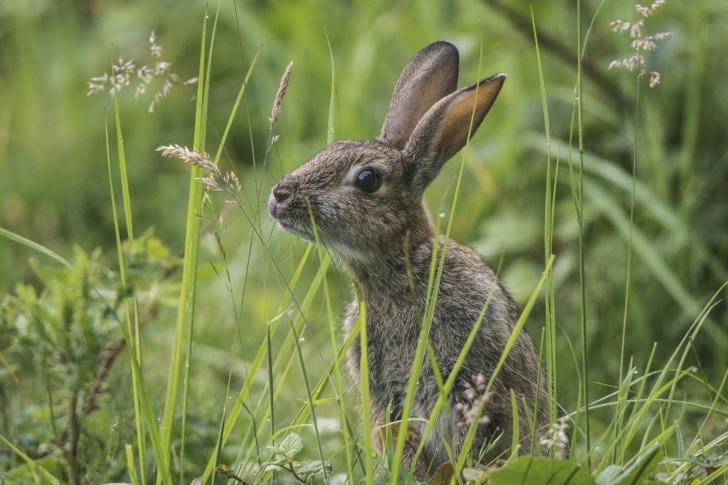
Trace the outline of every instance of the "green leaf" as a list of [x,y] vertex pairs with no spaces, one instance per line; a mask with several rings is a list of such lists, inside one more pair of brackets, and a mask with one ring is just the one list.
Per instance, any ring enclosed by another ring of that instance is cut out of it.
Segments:
[[279,445],[271,445],[267,448],[274,454],[279,454],[283,455],[290,460],[303,449],[303,440],[297,433],[291,433],[284,438]]
[[462,477],[465,481],[480,483],[487,477],[487,471],[475,468],[464,468],[461,473]]
[[710,457],[707,457],[703,455],[692,455],[682,458],[668,458],[661,461],[661,463],[681,463],[686,462],[704,469],[716,469],[728,465],[728,453],[724,453],[723,455],[714,455]]
[[616,465],[610,465],[603,470],[599,475],[596,480],[596,485],[606,485],[610,484],[615,483],[615,480],[619,477],[623,470],[623,467]]
[[595,485],[594,479],[589,473],[588,469],[579,462],[575,461],[558,461],[546,458],[537,458],[526,456],[518,459],[512,463],[490,473],[490,485],[509,485],[528,484],[551,485]]
[[294,463],[294,469],[298,475],[305,479],[309,477],[315,476],[322,475],[324,471],[324,467],[328,471],[332,470],[331,464],[328,462],[323,462],[319,460],[314,461],[299,463]]
[[635,460],[633,464],[626,468],[622,469],[621,467],[611,466],[606,468],[599,476],[595,485],[636,485],[641,483],[647,478],[649,474],[655,470],[660,461],[661,457],[658,444],[654,444]]
[[428,481],[428,485],[448,485],[451,481],[454,475],[454,468],[450,462],[446,462],[439,467],[438,467],[431,479]]

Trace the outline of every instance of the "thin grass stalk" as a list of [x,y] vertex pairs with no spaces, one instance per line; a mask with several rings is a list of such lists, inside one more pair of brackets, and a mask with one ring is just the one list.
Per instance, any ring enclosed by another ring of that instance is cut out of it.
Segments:
[[[130,350],[133,376],[135,372],[138,377],[139,399],[140,400],[142,413],[145,419],[147,428],[152,446],[158,465],[158,474],[156,480],[160,481],[166,485],[173,485],[170,467],[170,454],[164,452],[163,441],[157,424],[155,415],[139,362]],[[133,345],[129,338],[126,334],[124,335],[128,348],[131,349]]]
[[[359,325],[357,322],[351,330],[347,339],[337,350],[335,354],[336,358],[330,363],[328,368],[311,392],[312,399],[315,401],[321,396],[331,378],[335,362],[339,363],[345,358],[348,351],[354,341],[359,335]],[[310,407],[309,403],[305,403],[301,408],[287,429],[304,426],[309,417]],[[283,371],[277,370],[275,374],[280,376],[279,383],[274,395],[277,397],[279,393],[286,388],[284,382],[294,360],[296,355],[292,355],[288,363]],[[355,442],[354,434],[347,420],[342,422],[346,427],[349,438]],[[236,461],[241,462],[247,462],[253,451],[251,447],[244,459],[240,454]],[[260,420],[265,420],[268,416],[269,410],[265,410],[261,415]],[[264,397],[261,397],[258,408],[263,410]],[[265,474],[260,474],[259,479],[263,481],[267,479]],[[249,441],[250,430],[244,441],[245,442]],[[286,430],[280,430],[273,436],[276,436]],[[281,352],[281,355],[287,354],[289,352]],[[299,332],[302,328],[299,321]],[[359,455],[360,467],[361,465],[361,458]],[[365,470],[361,469],[364,475]],[[288,337],[292,336],[291,332]]]
[[[220,459],[222,452],[222,437],[227,415],[227,409],[229,400],[232,377],[232,365],[228,376],[228,380],[225,392],[225,403],[223,407],[223,411],[220,425],[216,442],[215,453],[215,469],[219,466]],[[215,485],[217,474],[212,475],[211,485]],[[255,422],[253,419],[253,426],[255,429]],[[234,352],[232,358],[234,363]],[[236,335],[236,341],[238,338],[237,333]],[[236,347],[234,343],[233,348]]]
[[[632,170],[632,187],[630,201],[629,233],[628,238],[627,267],[625,290],[625,298],[620,353],[620,365],[619,382],[621,382],[623,377],[623,369],[625,349],[628,312],[629,295],[631,279],[632,247],[634,220],[635,199],[636,185],[636,169],[638,154],[638,130],[639,110],[640,80],[638,77],[636,83],[636,87],[634,132]],[[638,68],[640,71],[642,62],[640,61]]]
[[[225,425],[226,412],[227,404],[227,393],[222,417],[221,422],[218,433],[215,450],[215,468],[219,467],[219,462],[222,451],[222,438],[223,432]],[[217,476],[215,472],[211,478],[211,485],[215,485]],[[228,390],[229,392],[229,385]]]
[[[407,428],[414,400],[414,394],[424,360],[426,342],[429,338],[429,333],[434,315],[440,282],[442,275],[451,230],[455,215],[460,188],[465,167],[465,163],[475,115],[479,90],[479,83],[482,65],[482,54],[483,47],[481,38],[479,61],[475,94],[466,144],[463,149],[461,162],[452,205],[442,248],[440,255],[439,262],[431,297],[427,300],[425,317],[421,330],[414,358],[401,418],[403,425]],[[407,433],[398,433],[390,482],[393,485],[397,484]],[[434,239],[437,245],[437,234]]]
[[[633,398],[628,400],[628,404],[643,404],[648,402],[649,399],[650,404],[658,403],[659,404],[666,404],[669,399],[657,397],[651,400],[647,397],[636,400]],[[592,410],[603,409],[607,409],[616,405],[616,401],[607,401],[605,397],[595,401],[592,405]],[[691,409],[702,411],[707,413],[712,407],[708,405],[688,401],[684,401],[685,405]],[[680,372],[678,380],[687,377],[694,377],[691,372],[688,370]],[[728,418],[728,411],[723,411],[717,408],[716,407],[715,414],[723,418]],[[658,371],[651,372],[651,377],[658,374]],[[617,393],[615,392],[606,397],[614,397]],[[572,413],[566,416],[576,415]],[[672,383],[672,379],[668,382]]]
[[342,427],[342,436],[345,453],[348,476],[353,478],[353,460],[351,446],[348,434],[344,428],[347,422],[346,409],[344,398],[343,381],[342,381],[340,360],[337,356],[336,334],[334,324],[334,318],[326,279],[324,279],[324,293],[331,340],[332,350],[334,356],[333,363],[334,367],[331,371],[333,372],[336,379],[334,383],[339,407],[340,419]]
[[518,403],[513,389],[510,389],[511,407],[513,422],[512,438],[511,453],[511,459],[512,459],[518,456],[518,451],[520,447],[519,420]]
[[372,433],[369,385],[366,322],[366,304],[360,289],[355,285],[356,294],[359,304],[358,324],[360,329],[360,348],[361,352],[359,366],[361,399],[362,403],[362,417],[364,433],[365,453],[365,481],[366,485],[373,485],[374,481]]
[[[633,359],[631,358],[627,367],[628,371],[623,381],[620,382],[616,392],[617,398],[615,405],[614,415],[610,424],[610,429],[609,440],[606,448],[606,452],[602,454],[602,463],[609,459],[609,464],[614,464],[619,465],[618,457],[620,441],[620,436],[623,430],[622,424],[627,411],[628,404],[625,402],[631,389],[633,381],[633,377],[636,372],[633,367]],[[603,437],[607,434],[603,432]]]
[[[700,313],[702,307],[694,297],[687,292],[681,284],[680,280],[673,270],[656,252],[646,236],[635,226],[633,230],[633,249],[645,264],[652,272],[658,281],[686,313]],[[627,240],[629,227],[628,217],[619,210],[617,202],[611,197],[598,184],[586,182],[587,196],[592,204],[605,216],[611,221],[615,229],[624,236],[625,241]],[[705,324],[705,330],[708,335],[717,346],[728,349],[728,336],[713,319],[708,319]]]
[[[445,388],[445,383],[443,380],[441,372],[437,363],[435,354],[434,349],[431,342],[428,340],[426,349],[428,358],[432,367],[438,391],[440,395],[447,395],[447,392]],[[444,412],[448,415],[450,411],[448,403],[446,399],[444,406],[445,408]]]
[[[172,433],[179,385],[180,363],[181,358],[186,317],[195,313],[188,307],[194,305],[193,294],[196,285],[197,255],[200,221],[198,216],[202,198],[202,190],[201,185],[196,179],[201,176],[201,168],[192,165],[191,169],[186,228],[182,283],[180,291],[174,346],[170,366],[163,418],[162,433],[165,453],[171,453]],[[207,10],[205,10],[202,33],[197,97],[196,102],[195,124],[193,145],[200,153],[204,153],[204,138],[206,117],[204,100],[207,81],[205,74],[205,61],[207,26]],[[190,365],[188,360],[186,366]]]
[[250,77],[257,62],[261,49],[262,48],[258,48],[249,68],[245,75],[244,80],[232,109],[222,136],[220,140],[219,146],[213,161],[213,163],[217,166],[224,150],[225,144],[238,110],[241,101],[246,92],[246,88]]
[[702,485],[707,485],[713,482],[719,478],[723,477],[725,484],[725,475],[728,474],[728,464],[725,464],[716,470],[704,479],[704,480],[699,483]]
[[582,44],[581,23],[581,0],[577,0],[577,88],[578,135],[580,168],[579,179],[579,205],[578,215],[580,285],[581,303],[582,371],[582,384],[584,396],[585,432],[585,441],[587,456],[590,452],[590,423],[588,381],[587,327],[586,314],[586,289],[584,251],[585,247],[583,221],[584,167],[583,116],[583,77],[582,62],[589,34],[593,26],[596,15],[603,4],[604,0],[599,4]]
[[[187,311],[188,324],[185,338],[186,342],[183,383],[182,408],[180,467],[180,483],[185,484],[184,476],[185,442],[190,376],[192,365],[192,342],[194,327],[199,247],[201,219],[199,215],[202,209],[203,187],[197,182],[194,197],[190,199],[196,203],[191,234],[194,238],[190,242],[189,266],[190,271],[189,288],[189,299]],[[211,68],[213,51],[221,0],[219,0],[210,40],[210,45],[204,83],[200,81],[200,88],[204,90],[201,102],[201,113],[196,112],[194,147],[201,153],[205,153],[206,132]],[[185,260],[189,256],[186,251]],[[198,181],[191,179],[191,183]],[[170,437],[173,432],[170,428]]]
[[73,266],[69,261],[47,248],[41,245],[19,235],[0,227],[0,236],[3,236],[11,240],[19,243],[31,249],[41,253],[54,259],[72,270]]
[[[688,370],[677,372],[675,377],[660,387],[655,387],[645,399],[639,403],[642,405],[635,418],[635,422],[631,424],[634,426],[625,433],[625,442],[629,444],[639,431],[638,429],[646,417],[650,408],[654,403],[658,402],[658,398],[684,377],[691,372]],[[643,437],[642,448],[649,438],[649,432],[639,432]],[[662,400],[669,407],[672,402],[672,395],[667,398]],[[663,413],[663,406],[659,406],[659,412]]]
[[[268,382],[268,390],[270,414],[270,419],[269,417],[271,434],[274,435],[276,430],[275,425],[274,389],[273,359],[272,358],[272,349],[270,325],[266,325],[266,358],[268,370],[267,374]],[[272,444],[276,444],[274,440]]]
[[[240,463],[239,468],[246,471],[239,474],[244,474],[252,470],[255,465],[260,463],[260,443],[265,432],[265,427],[251,426],[246,433],[239,448],[235,462]],[[274,364],[274,375],[278,376],[278,384],[272,393],[274,401],[278,399],[281,392],[287,389],[286,382],[297,356],[291,349],[293,342],[292,332],[289,331],[287,341],[288,345],[285,352],[281,352]],[[266,404],[269,393],[267,382],[253,412],[245,406],[253,422],[265,422],[270,418],[271,410]],[[275,476],[276,470],[261,472],[255,481],[271,481]],[[288,426],[278,430],[272,434],[267,443],[271,445],[280,433],[285,433],[293,427]],[[303,324],[294,322],[294,328],[297,324],[300,331]],[[305,407],[309,407],[307,402]]]
[[[703,449],[705,447],[698,443],[698,440],[702,435],[703,430],[708,421],[711,414],[713,414],[717,417],[716,411],[717,405],[726,383],[728,379],[728,369],[724,375],[724,376],[720,386],[716,394],[716,397],[712,401],[710,409],[697,432],[696,437],[688,448],[688,452],[692,454],[697,453],[699,449]],[[679,456],[683,456],[681,453]]]
[[[292,321],[291,324],[291,331],[294,338],[293,340],[296,348],[300,363],[307,394],[314,429],[320,458],[322,464],[325,464],[325,462],[316,415],[315,410],[314,399],[313,399],[302,352],[298,336]],[[328,477],[325,466],[322,466],[324,484],[328,484]]]
[[[322,394],[331,378],[331,374],[337,361],[340,364],[343,359],[346,358],[346,354],[356,338],[360,335],[360,328],[356,322],[349,334],[348,339],[336,349],[335,358],[329,365],[327,372],[324,373],[317,384],[312,393],[313,398],[316,399]],[[307,414],[308,410],[308,406],[304,404],[292,422],[292,425],[298,425],[304,423],[308,418]]]
[[[252,365],[249,374],[237,396],[235,403],[231,409],[226,425],[223,436],[223,446],[225,445],[241,411],[245,400],[248,396],[254,383],[254,378],[261,366],[266,356],[266,346],[264,343],[260,348]],[[328,260],[325,260],[319,269],[312,282],[309,290],[299,308],[299,314],[296,318],[296,325],[303,325],[303,320],[302,315],[310,306],[316,293],[321,285],[322,279],[328,266]],[[290,349],[293,344],[290,333],[288,337],[281,348],[277,362],[290,352]],[[280,319],[285,313],[285,311],[280,314],[269,324],[271,328],[271,334],[274,334],[278,325]],[[206,480],[209,476],[213,469],[212,456],[207,465],[203,474],[203,480]],[[287,300],[291,297],[293,286],[289,286],[287,295],[281,305],[285,307]],[[298,267],[302,268],[310,252],[310,246]],[[299,271],[290,284],[295,285]]]
[[129,476],[131,481],[131,485],[139,485],[139,481],[136,470],[133,449],[132,445],[127,443],[125,446],[125,455],[127,467],[127,472]]
[[122,188],[122,194],[128,242],[130,243],[134,242],[132,217],[126,164],[124,147],[120,117],[120,113],[118,105],[118,94],[116,91],[113,97],[114,103],[114,110],[116,127],[117,145],[119,161],[120,177]]
[[[340,361],[337,357],[336,333],[332,308],[328,287],[327,279],[324,274],[323,283],[323,288],[332,349],[334,357],[333,364],[334,366],[333,371],[336,379],[334,383],[335,389],[338,399],[340,418],[342,424],[342,428],[346,425],[347,419],[346,415]],[[335,138],[335,108],[336,104],[335,95],[335,66],[332,48],[325,28],[324,30],[330,55],[331,65],[331,88],[327,132],[327,145],[333,144]],[[353,478],[353,462],[351,446],[348,433],[342,429],[342,436],[345,451],[348,476]],[[311,215],[312,227],[314,227],[315,243],[318,250],[319,260],[322,265],[324,260],[323,247],[319,240],[317,231],[315,228],[315,221]],[[329,369],[329,373],[333,370]]]
[[331,62],[331,91],[328,117],[327,136],[327,146],[333,143],[335,139],[335,67],[333,53],[328,35],[326,30],[324,27],[324,32],[329,50]]
[[449,392],[455,384],[456,379],[468,353],[476,337],[480,327],[489,307],[495,286],[493,285],[489,293],[485,303],[454,365],[439,395],[425,429],[421,434],[420,441],[413,460],[415,463],[423,450],[427,439],[429,436],[443,407],[448,407],[447,401]]
[[[132,367],[132,378],[133,396],[135,400],[135,422],[137,434],[137,443],[140,456],[140,466],[141,480],[145,481],[146,469],[146,442],[139,412],[139,400],[143,399],[143,394],[139,392],[139,384],[143,379],[141,372],[141,342],[138,325],[137,299],[134,297],[135,322],[137,327],[135,333],[131,321],[131,315],[128,298],[124,298],[124,304],[127,327],[127,335],[126,342],[131,357],[137,365]],[[120,112],[118,104],[118,96],[114,95],[114,114],[115,118],[121,183],[122,187],[122,195],[127,231],[127,236],[130,243],[134,241],[130,198],[123,139],[120,120]],[[105,118],[107,153],[107,163],[109,167],[109,179],[118,255],[120,267],[120,275],[124,291],[127,291],[123,253],[118,215],[116,210],[115,197],[113,187],[113,179],[110,168],[110,144],[108,138],[108,126]]]
[[[716,278],[723,281],[728,280],[728,271],[723,262],[711,254],[704,243],[693,237],[692,231],[684,221],[644,183],[636,180],[636,199],[635,203],[639,202],[649,216],[661,225],[664,229],[689,241],[691,250],[700,263],[705,265]],[[631,192],[633,178],[630,171],[619,167],[614,163],[598,157],[593,154],[585,153],[585,171],[602,179],[610,185],[623,190],[628,197]],[[692,299],[687,293],[669,287],[679,283],[665,282],[659,273],[666,270],[653,270],[660,283],[664,285],[677,301],[689,311],[699,311],[701,305],[694,304],[692,310],[686,302]],[[545,152],[542,142],[542,133],[533,133],[528,136],[528,146],[538,151]],[[594,199],[591,189],[595,184],[587,180],[585,184],[586,188],[585,195],[593,201]],[[638,255],[647,260],[639,251],[636,236],[633,242],[633,248]],[[627,229],[624,229],[625,241],[627,241]],[[574,120],[576,111],[574,98]],[[678,282],[678,277],[672,277],[674,281]],[[629,228],[626,222],[624,228]]]
[[[641,399],[646,385],[648,375],[650,374],[650,370],[657,346],[655,342],[650,355],[644,373],[637,392],[634,398],[636,402]],[[624,463],[624,458],[629,442],[625,443],[621,443],[621,452],[618,463],[619,464]],[[637,412],[637,407],[636,405],[632,407],[631,414],[627,422],[633,426],[636,424],[635,416]]]
[[[542,359],[539,359],[539,362],[537,370],[537,380],[536,385],[537,393],[534,406],[533,419],[530,423],[531,429],[531,442],[530,455],[534,457],[536,443],[538,442],[537,426],[536,419],[538,415],[539,407],[539,403],[542,366]],[[543,347],[544,347],[545,331],[542,331],[539,348],[539,355],[542,355]],[[528,409],[524,396],[524,410]],[[547,278],[547,283],[553,279]],[[548,286],[546,292],[550,291]],[[520,438],[520,434],[516,436]],[[553,421],[555,424],[556,420]]]
[[[111,165],[110,145],[108,127],[108,122],[106,116],[104,117],[107,160],[107,164],[112,210],[114,225],[120,276],[122,287],[126,291],[125,267],[120,233],[120,229],[116,204]],[[137,383],[138,376],[134,373],[134,367],[132,367],[132,387],[135,415],[135,423],[140,464],[141,482],[145,484],[146,464],[146,443],[139,405],[139,395]],[[124,298],[125,313],[127,322],[127,333],[131,333],[131,326],[128,299]],[[129,350],[131,359],[134,358],[135,352],[132,346]]]
[[[256,405],[249,408],[243,404],[242,407],[247,410],[253,423],[246,433],[241,443],[235,462],[239,463],[240,475],[245,474],[246,463],[250,463],[249,468],[260,462],[260,447],[259,443],[265,431],[264,427],[257,427],[255,422],[265,422],[270,418],[271,408],[264,405],[271,394],[274,403],[282,390],[286,389],[286,380],[295,361],[296,355],[290,351],[293,344],[292,332],[289,332],[281,351],[278,357],[272,365],[272,374],[278,377],[278,384],[271,393],[268,380]],[[279,434],[289,428],[285,428],[272,434],[272,441]],[[301,321],[295,321],[294,327],[302,328]],[[259,478],[273,474],[272,472],[267,474],[261,474]],[[283,317],[285,313],[276,317],[276,321]],[[250,460],[255,456],[257,460]],[[251,408],[256,410],[251,413]]]
[[[556,192],[556,183],[552,181],[550,128],[548,107],[544,77],[534,14],[531,5],[531,15],[538,71],[546,141],[547,164],[544,227],[544,250],[545,264],[549,259],[553,252],[554,203]],[[547,369],[546,367],[549,410],[549,418],[551,422],[555,422],[558,416],[556,386],[555,314],[555,304],[553,274],[550,275],[546,285],[547,289],[545,297],[546,327],[546,353]]]
[[[690,191],[693,187],[692,174],[693,165],[696,158],[696,152],[698,141],[698,135],[700,131],[702,82],[706,78],[705,74],[708,58],[708,52],[704,32],[705,7],[702,2],[691,2],[688,10],[690,14],[689,24],[688,28],[690,41],[688,45],[691,51],[689,55],[689,66],[686,73],[688,78],[685,83],[686,94],[683,111],[684,117],[681,128],[680,173],[680,200],[684,200],[692,195]],[[692,199],[685,205],[691,209]]]
[[578,214],[579,238],[579,256],[581,305],[582,370],[584,401],[586,452],[590,452],[590,428],[588,378],[588,353],[586,307],[586,291],[584,251],[583,202],[583,170],[584,152],[583,129],[582,56],[581,0],[577,0],[577,50],[578,54],[577,61],[577,89],[578,139],[580,170],[579,177],[579,205],[581,209]]
[[26,462],[36,478],[38,482],[40,482],[39,471],[45,480],[46,480],[53,485],[62,485],[62,483],[43,467],[39,465],[31,458],[21,450],[15,446],[0,433],[0,440],[11,450]]
[[570,442],[569,459],[574,459],[574,455],[576,450],[577,440],[579,433],[579,424],[581,413],[581,407],[582,393],[581,380],[578,384],[577,395],[577,399],[574,418],[573,423],[574,423],[573,427],[574,431],[571,438]]

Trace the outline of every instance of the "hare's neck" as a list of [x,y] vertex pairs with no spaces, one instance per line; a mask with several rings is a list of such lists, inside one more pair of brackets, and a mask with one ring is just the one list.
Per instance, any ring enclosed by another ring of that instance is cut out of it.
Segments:
[[407,254],[403,253],[384,260],[369,261],[358,259],[345,259],[344,262],[350,273],[361,288],[367,301],[389,298],[399,299],[404,298],[406,302],[411,298],[413,286],[417,295],[426,291],[434,240],[430,238],[411,248]]
[[367,300],[384,296],[398,297],[403,290],[409,299],[412,294],[412,283],[419,293],[423,280],[425,292],[427,283],[433,246],[434,226],[432,219],[423,202],[418,212],[412,216],[409,222],[409,228],[401,239],[390,241],[386,248],[380,248],[377,254],[371,255],[355,255],[339,252],[340,256],[352,276],[360,286]]

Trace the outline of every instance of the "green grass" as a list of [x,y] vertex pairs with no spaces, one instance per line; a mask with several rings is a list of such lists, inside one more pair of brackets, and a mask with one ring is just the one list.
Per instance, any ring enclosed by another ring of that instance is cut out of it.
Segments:
[[[502,70],[510,75],[502,94],[474,141],[444,171],[427,195],[429,206],[442,208],[445,235],[479,249],[513,292],[524,312],[510,340],[526,328],[543,352],[552,421],[562,414],[571,427],[569,462],[519,460],[514,453],[495,471],[453,456],[454,482],[462,483],[461,470],[496,484],[550,473],[568,483],[639,483],[660,471],[672,483],[685,483],[690,469],[698,483],[726,483],[728,340],[725,333],[726,232],[722,181],[727,180],[720,114],[728,112],[718,79],[728,68],[722,56],[706,67],[717,51],[705,39],[725,32],[726,7],[717,0],[703,0],[693,8],[668,2],[651,22],[677,34],[646,60],[663,72],[662,85],[634,90],[634,73],[607,71],[608,60],[625,54],[625,41],[610,31],[608,21],[634,15],[630,2],[577,2],[573,7],[514,4],[511,13],[498,2],[458,2],[444,15],[439,3],[346,6],[310,1],[297,5],[218,5],[213,22],[196,2],[169,6],[168,19],[144,16],[149,7],[134,3],[111,35],[96,31],[92,48],[77,35],[80,11],[51,22],[55,6],[40,11],[44,39],[63,39],[52,60],[24,32],[29,18],[19,9],[8,14],[14,28],[0,33],[0,62],[15,68],[0,80],[0,284],[7,292],[0,316],[0,479],[12,483],[80,482],[187,483],[199,475],[206,484],[232,479],[213,471],[222,463],[249,484],[295,480],[286,467],[327,461],[315,481],[330,481],[343,473],[353,481],[402,483],[412,477],[399,466],[407,433],[382,428],[389,438],[382,457],[374,457],[367,406],[366,339],[362,339],[361,408],[343,364],[357,331],[342,343],[338,323],[351,289],[344,271],[320,244],[312,247],[275,231],[263,214],[269,186],[336,138],[376,137],[397,74],[412,53],[435,38],[450,38],[462,45],[462,83]],[[194,102],[179,90],[149,115],[125,93],[113,100],[116,151],[111,148],[101,97],[83,99],[83,80],[105,69],[112,39],[114,57],[137,51],[129,29],[141,30],[140,40],[163,25],[161,40],[179,72],[199,73]],[[84,324],[98,333],[108,319],[118,325],[95,354],[70,353],[78,342],[44,331],[44,315],[70,308],[54,289],[67,288],[69,275],[94,287],[82,303],[101,312]],[[182,193],[183,165],[154,158],[152,149],[174,142],[215,153],[214,164],[238,172],[243,191],[208,195],[193,166],[187,196]],[[97,395],[102,407],[87,411],[62,385],[67,366],[44,366],[48,355],[83,355],[99,369],[115,338],[124,338],[125,348],[102,379],[109,388],[78,391]],[[429,296],[411,384],[431,347],[427,338],[443,263],[433,256]],[[86,278],[76,259],[66,257],[72,244],[103,247],[104,273]],[[293,58],[296,64],[276,128],[266,121],[283,68]],[[74,420],[72,409],[81,415],[77,455],[58,436]],[[294,433],[303,437],[303,449],[267,469]],[[433,417],[448,405],[444,397],[454,384],[455,371],[443,382]],[[586,65],[594,64],[621,94],[605,91]],[[43,64],[76,80],[71,82],[38,75]],[[104,154],[110,186],[94,189]],[[81,69],[68,61],[81,50],[89,65]],[[132,226],[156,226],[156,235],[133,233]],[[568,18],[568,36],[549,27]],[[408,418],[415,389],[410,386],[403,420]],[[22,263],[33,253],[46,258],[30,265]],[[563,48],[575,54],[569,63],[560,58]],[[44,162],[68,158],[70,168]],[[682,54],[691,53],[689,69],[682,68]],[[17,324],[32,314],[36,327]],[[110,6],[110,19],[121,19],[119,10]],[[67,189],[65,171],[76,177]]]

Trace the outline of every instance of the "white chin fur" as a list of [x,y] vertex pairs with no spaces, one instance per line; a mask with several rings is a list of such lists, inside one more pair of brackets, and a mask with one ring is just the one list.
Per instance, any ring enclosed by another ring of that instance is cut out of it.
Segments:
[[[351,248],[338,242],[329,240],[324,234],[318,232],[319,241],[326,247],[333,249],[342,259],[346,260],[366,263],[375,260],[375,257],[361,252]],[[311,243],[315,243],[315,237],[312,232],[308,227],[302,228],[296,226],[283,224],[281,221],[277,221],[277,226],[284,231],[295,235]]]
[[361,262],[366,263],[374,260],[375,258],[370,255],[357,251],[347,246],[340,244],[336,242],[326,241],[325,244],[333,249],[342,259],[347,260]]

